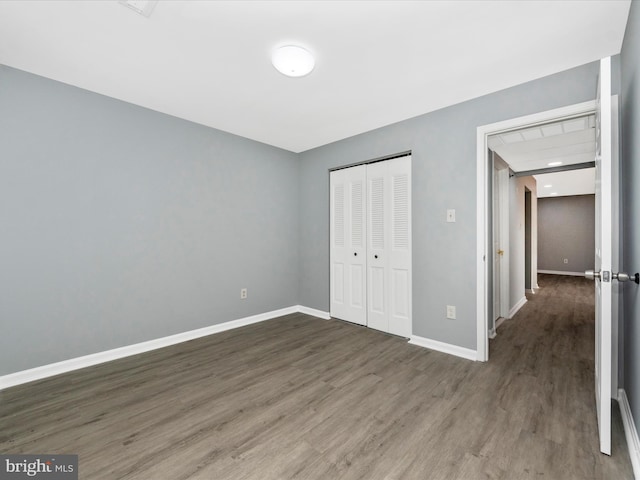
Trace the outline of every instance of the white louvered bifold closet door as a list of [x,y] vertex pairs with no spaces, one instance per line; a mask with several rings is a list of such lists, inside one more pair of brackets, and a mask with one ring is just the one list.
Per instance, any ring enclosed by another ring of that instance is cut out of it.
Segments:
[[408,338],[411,333],[411,156],[406,156],[395,159],[333,171],[330,175],[330,285],[331,297],[330,302],[331,316]]
[[411,335],[411,179],[411,158],[408,156],[367,165],[368,203],[368,227],[370,233],[367,246],[367,293],[368,301],[367,322],[369,327],[394,334],[407,337]]
[[366,293],[366,165],[330,172],[330,222],[331,226],[330,241],[330,310],[331,316],[366,326],[367,316]]

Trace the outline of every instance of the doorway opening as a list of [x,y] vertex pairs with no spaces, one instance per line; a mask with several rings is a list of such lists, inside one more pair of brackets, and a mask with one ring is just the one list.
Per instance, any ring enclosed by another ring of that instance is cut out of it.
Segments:
[[[584,115],[490,136],[488,142],[494,168],[489,189],[493,204],[491,223],[493,232],[492,270],[494,294],[494,324],[489,326],[489,337],[494,339],[497,329],[504,320],[513,318],[538,288],[538,273],[582,276],[584,271],[591,268],[593,261],[595,227],[594,216],[595,174],[594,161],[596,148],[593,115]],[[500,195],[501,187],[497,168],[501,165],[508,167],[507,186],[508,194]],[[502,308],[495,299],[504,291],[506,307]],[[501,264],[508,265],[503,275],[500,268]],[[539,205],[546,206],[542,210],[543,215],[539,213]],[[503,211],[509,212],[505,217],[500,216]],[[501,231],[506,231],[507,235],[500,237]]]
[[[550,134],[558,122],[566,123],[571,130],[571,122],[580,122],[594,114],[596,107],[595,101],[583,103],[478,127],[477,132],[477,230],[478,234],[477,273],[477,361],[487,361],[489,357],[489,337],[495,332],[496,304],[495,285],[496,255],[500,255],[503,264],[499,272],[509,271],[509,275],[500,275],[499,293],[508,292],[510,308],[507,314],[510,318],[526,302],[525,289],[525,187],[531,192],[529,265],[536,265],[536,242],[535,207],[536,197],[533,193],[537,188],[533,174],[554,173],[576,168],[575,164],[587,162],[577,161],[572,165],[548,165],[555,162],[539,158],[537,163],[531,163],[524,155],[520,164],[509,163],[509,199],[516,197],[521,206],[522,218],[510,212],[505,226],[502,221],[506,216],[500,213],[497,218],[493,216],[495,186],[491,180],[495,177],[494,158],[496,154],[504,161],[495,144],[491,146],[491,139],[499,139],[507,149],[512,149],[509,145],[530,139],[543,139],[545,127]],[[494,249],[496,231],[505,230],[509,232],[509,247]],[[535,289],[537,272],[533,268],[529,272],[529,288]],[[522,296],[519,288],[511,284],[511,278],[522,283]],[[494,221],[501,222],[500,226],[495,228]],[[515,262],[516,254],[522,261]],[[514,271],[520,270],[520,274],[514,276]]]
[[[624,278],[619,273],[619,209],[618,108],[618,98],[611,93],[611,58],[605,58],[600,61],[596,101],[585,103],[479,127],[477,133],[477,222],[478,246],[477,269],[477,360],[487,361],[489,356],[488,327],[491,301],[486,289],[490,281],[488,264],[493,254],[490,250],[490,210],[486,207],[490,200],[491,180],[487,151],[490,137],[497,134],[504,136],[519,129],[536,127],[560,121],[566,122],[595,113],[595,133],[596,153],[593,157],[596,177],[595,183],[595,232],[594,269],[584,273],[586,277],[595,281],[595,312],[594,319],[595,345],[594,370],[597,418],[601,452],[611,454],[611,398],[616,398],[617,369],[615,364],[621,351],[616,329],[619,320],[616,305],[620,301],[619,294],[616,303],[616,291],[619,286],[613,287],[613,281]],[[560,162],[549,162],[550,167],[563,168]],[[524,171],[513,175],[531,175],[533,171]]]
[[[595,115],[587,114],[495,134],[487,137],[494,168],[492,182],[488,187],[493,204],[493,249],[491,253],[494,267],[489,276],[493,276],[494,298],[505,290],[507,299],[504,310],[494,303],[493,325],[489,324],[489,338],[495,338],[498,327],[506,320],[513,318],[538,289],[538,272],[561,275],[582,275],[593,263],[595,228],[594,213],[596,144],[595,137]],[[509,171],[507,182],[508,195],[500,195],[499,179],[496,174],[498,165],[506,165]],[[510,266],[503,275],[499,267],[502,262]],[[538,203],[545,206],[542,217],[538,211]],[[500,217],[501,210],[509,212],[506,220]],[[504,238],[498,238],[501,230],[509,232]]]

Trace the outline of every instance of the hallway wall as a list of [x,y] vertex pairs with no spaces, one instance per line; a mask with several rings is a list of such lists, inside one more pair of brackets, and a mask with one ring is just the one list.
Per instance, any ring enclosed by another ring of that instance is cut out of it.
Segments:
[[[538,199],[538,270],[562,271],[567,272],[582,272],[593,268],[595,243],[595,195],[575,195],[559,197],[547,197]],[[569,263],[564,263],[565,257]]]

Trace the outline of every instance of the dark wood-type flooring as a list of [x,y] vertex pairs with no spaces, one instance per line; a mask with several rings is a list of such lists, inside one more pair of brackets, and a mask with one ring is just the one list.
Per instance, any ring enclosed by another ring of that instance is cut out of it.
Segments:
[[420,479],[633,479],[618,408],[614,408],[612,458],[599,453],[593,386],[593,283],[579,278],[540,275],[541,288],[512,320],[504,322],[492,343],[489,363],[473,362],[407,344],[406,340],[335,320],[326,321],[296,314],[2,391],[0,395],[0,453],[79,453],[80,479],[209,480],[327,479],[407,480]]

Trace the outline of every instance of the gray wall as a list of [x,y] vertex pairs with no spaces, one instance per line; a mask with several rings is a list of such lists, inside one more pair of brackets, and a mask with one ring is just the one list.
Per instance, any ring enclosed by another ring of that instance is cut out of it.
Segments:
[[[538,270],[548,270],[570,272],[583,272],[594,267],[595,233],[595,195],[579,195],[575,196],[538,198]],[[568,259],[568,264],[563,263],[564,258]]]
[[[476,234],[476,128],[480,125],[593,99],[598,65],[592,63],[366,133],[298,155],[15,70],[0,66],[0,202],[3,248],[0,252],[0,317],[11,327],[0,338],[0,375],[296,304],[328,311],[329,305],[328,217],[329,168],[407,150],[413,150],[413,244],[414,334],[472,349],[476,347],[475,268]],[[457,321],[445,320],[446,304],[457,306]],[[445,223],[446,208],[456,208],[457,223]],[[241,303],[238,289],[249,287],[249,299]]]
[[[621,63],[622,147],[621,151],[622,155],[623,209],[623,271],[634,273],[640,271],[640,200],[640,117],[640,3],[632,2],[621,54]],[[624,302],[624,385],[630,404],[637,429],[640,430],[640,347],[640,289],[634,283],[629,283],[624,286],[623,298]]]
[[[592,63],[375,130],[302,153],[300,179],[300,249],[300,304],[326,311],[329,307],[329,181],[328,169],[405,150],[413,150],[413,334],[476,350],[476,128],[481,125],[594,99],[598,65]],[[445,320],[446,304],[457,306],[457,320]],[[446,208],[455,208],[457,222],[446,224],[445,217]]]
[[[298,162],[295,154],[0,65],[0,295],[0,375],[298,304]],[[241,301],[238,290],[247,286],[250,297]]]

